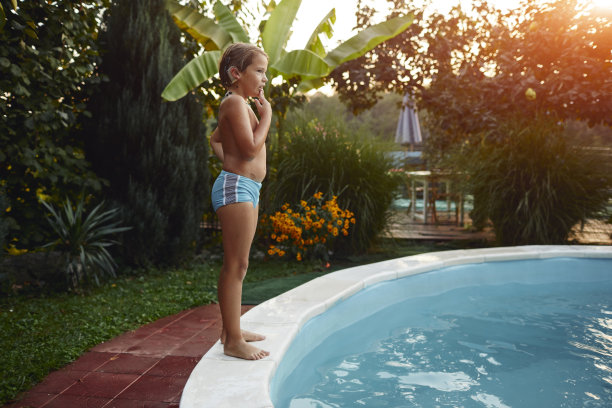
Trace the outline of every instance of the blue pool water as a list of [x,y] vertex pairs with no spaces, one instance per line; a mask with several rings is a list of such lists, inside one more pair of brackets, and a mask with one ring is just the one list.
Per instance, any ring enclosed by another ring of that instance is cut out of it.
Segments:
[[446,406],[481,407],[612,407],[612,260],[566,258],[477,264],[449,268],[375,285],[338,304],[303,327],[283,359],[271,384],[271,394],[276,408],[329,407],[423,407]]

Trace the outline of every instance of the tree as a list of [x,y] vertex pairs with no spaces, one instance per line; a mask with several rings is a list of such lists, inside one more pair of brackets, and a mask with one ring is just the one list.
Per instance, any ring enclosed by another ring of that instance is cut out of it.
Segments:
[[[355,110],[368,109],[373,102],[368,96],[384,90],[403,92],[408,89],[417,91],[420,107],[431,111],[444,121],[444,127],[453,127],[469,132],[484,128],[491,129],[500,117],[517,110],[532,116],[537,112],[549,112],[563,119],[581,119],[593,124],[602,123],[612,126],[612,62],[610,54],[612,31],[610,16],[601,14],[586,3],[575,0],[551,0],[544,2],[525,0],[519,8],[506,12],[493,9],[485,3],[475,3],[469,13],[456,6],[447,16],[434,13],[426,19],[415,13],[416,23],[401,35],[379,46],[363,57],[339,67],[331,75],[342,98]],[[409,12],[411,7],[402,1],[393,0],[395,12]],[[368,25],[368,16],[362,7],[360,25]],[[353,80],[365,75],[367,79]]]
[[[398,17],[365,29],[333,50],[327,52],[320,41],[319,35],[324,34],[331,36],[333,22],[335,22],[335,9],[331,10],[315,29],[305,49],[286,52],[284,47],[291,33],[290,30],[302,0],[284,0],[271,10],[268,20],[262,22],[261,43],[269,58],[269,78],[281,75],[286,79],[299,78],[299,90],[303,92],[323,85],[323,80],[333,68],[344,62],[358,57],[382,42],[397,35],[412,24],[412,16]],[[218,72],[218,61],[222,50],[233,42],[249,42],[248,36],[230,11],[218,1],[214,4],[214,12],[218,22],[202,15],[192,8],[181,5],[172,0],[167,0],[168,7],[178,26],[186,30],[204,46],[206,51],[191,61],[177,74],[164,90],[162,96],[168,100],[177,100]]]
[[36,247],[47,240],[48,227],[38,197],[49,196],[51,200],[62,201],[68,196],[77,197],[82,191],[95,192],[100,190],[101,182],[91,170],[83,154],[83,141],[73,133],[79,126],[80,119],[88,114],[84,102],[103,78],[94,74],[99,58],[99,49],[95,40],[98,30],[96,19],[108,0],[61,1],[45,2],[2,0],[0,16],[0,115],[0,181],[11,203],[11,208],[2,210],[10,219],[9,244],[28,249]]
[[110,79],[91,102],[93,117],[87,126],[87,157],[91,159],[97,172],[111,181],[107,194],[122,207],[126,225],[134,228],[125,234],[124,245],[126,261],[133,264],[176,264],[193,250],[208,197],[207,145],[202,130],[203,111],[195,96],[191,95],[176,103],[165,103],[159,96],[165,85],[184,62],[185,52],[180,40],[180,32],[167,13],[163,0],[119,0],[112,6],[102,41],[107,51],[101,65],[101,72]]

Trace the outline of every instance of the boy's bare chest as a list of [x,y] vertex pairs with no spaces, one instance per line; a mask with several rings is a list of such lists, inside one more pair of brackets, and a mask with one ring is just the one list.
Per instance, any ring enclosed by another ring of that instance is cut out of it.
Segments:
[[258,124],[258,120],[255,114],[251,108],[250,105],[248,109],[248,110],[251,127],[253,131],[255,130]]

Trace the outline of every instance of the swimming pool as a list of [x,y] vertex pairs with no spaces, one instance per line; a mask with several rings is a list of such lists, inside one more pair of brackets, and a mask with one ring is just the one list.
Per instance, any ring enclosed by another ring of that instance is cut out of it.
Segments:
[[272,400],[277,408],[385,406],[394,407],[407,406],[430,407],[435,406],[514,407],[537,406],[572,407],[580,406],[607,407],[612,404],[612,261],[600,259],[556,258],[456,266],[376,285],[362,291],[308,322],[293,341],[271,383]]
[[[472,265],[483,270],[473,272],[472,277],[480,280],[480,285],[498,285],[500,281],[491,281],[491,274],[484,273],[486,262],[503,262],[494,266],[509,265],[516,261],[528,259],[571,258],[554,260],[563,264],[578,262],[578,258],[592,258],[609,264],[612,257],[612,247],[560,246],[529,246],[459,251],[450,251],[418,255],[340,271],[314,280],[252,309],[242,317],[243,326],[249,330],[256,330],[269,335],[261,346],[273,352],[269,358],[256,362],[247,362],[224,356],[220,344],[215,345],[196,366],[185,387],[181,401],[181,407],[271,407],[270,384],[275,371],[278,378],[287,378],[295,361],[302,359],[292,351],[301,344],[308,344],[302,351],[307,352],[318,344],[300,339],[317,320],[327,319],[326,309],[330,312],[347,305],[352,299],[365,295],[377,299],[375,284],[414,275],[409,280],[416,278],[426,281],[430,297],[445,292],[459,290],[466,287],[466,278],[457,273],[447,273],[444,268]],[[474,391],[469,395],[473,406],[505,406],[495,392],[480,391],[474,383],[481,383],[495,371],[495,362],[502,364],[500,350],[508,353],[508,343],[496,338],[492,344],[464,339],[465,349],[479,351],[470,357],[464,356],[454,360],[454,369],[435,368],[400,374],[401,364],[415,364],[398,358],[386,371],[378,370],[385,384],[398,383],[409,388],[436,391],[432,384],[441,384],[437,388],[463,389],[468,386]],[[419,328],[417,324],[399,333],[400,341],[416,347],[432,343],[422,340],[423,333],[416,333]],[[352,316],[345,313],[347,327],[362,317],[372,316],[377,311],[367,308],[350,308]],[[355,361],[341,361],[331,362],[331,372],[350,373]],[[523,274],[531,279],[534,273],[520,267],[510,275]],[[604,266],[605,273],[612,273],[612,267]],[[434,275],[441,276],[435,281],[425,277]],[[334,328],[342,329],[341,324],[334,320]],[[319,344],[327,336],[317,336]],[[406,295],[405,290],[398,290],[398,295]],[[331,334],[329,328],[323,327],[323,331]],[[400,279],[391,286],[399,287]],[[274,381],[271,390],[276,393]],[[385,339],[377,345],[387,344]],[[314,316],[322,315],[308,323]],[[591,391],[595,397],[603,397]],[[312,398],[304,392],[304,398]],[[382,297],[390,298],[386,292]]]

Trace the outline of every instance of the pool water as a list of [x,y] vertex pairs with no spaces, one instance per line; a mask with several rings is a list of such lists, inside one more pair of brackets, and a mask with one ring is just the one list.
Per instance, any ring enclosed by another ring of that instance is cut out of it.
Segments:
[[[271,385],[276,408],[329,407],[423,407],[446,406],[479,407],[612,407],[612,275],[609,261],[565,259],[561,260],[504,262],[492,267],[488,264],[455,267],[380,284],[361,292],[308,323],[296,340],[299,348],[301,335],[304,343],[323,336],[309,351],[298,357],[289,350],[286,356],[288,367],[280,367]],[[336,313],[349,319],[349,324],[340,324]],[[393,304],[376,306],[380,296]],[[339,328],[328,336],[321,333],[330,327]],[[360,313],[367,316],[356,320],[351,317]],[[403,300],[393,301],[403,293]]]

